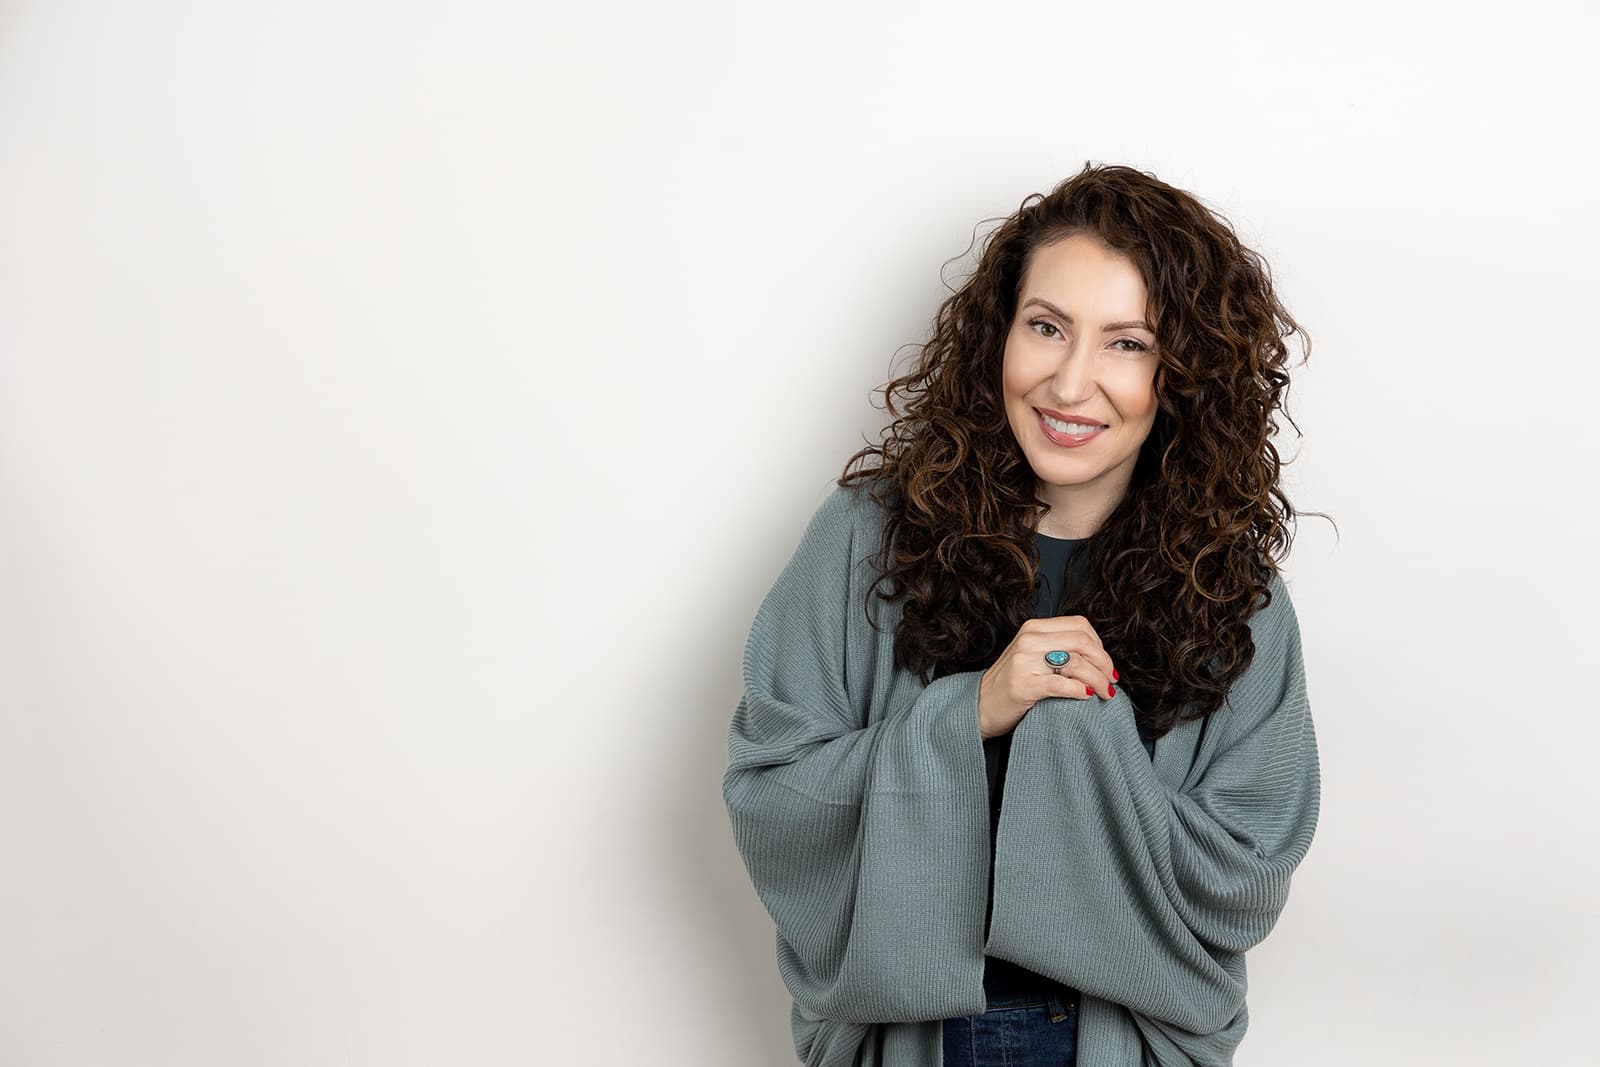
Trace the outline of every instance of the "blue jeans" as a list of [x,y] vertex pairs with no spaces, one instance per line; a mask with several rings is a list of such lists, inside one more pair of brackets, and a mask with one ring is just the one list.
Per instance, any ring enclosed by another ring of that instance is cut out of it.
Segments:
[[985,1013],[943,1020],[944,1067],[1071,1067],[1076,1064],[1077,999],[1063,986],[1042,987],[1038,993],[1006,993],[989,996]]

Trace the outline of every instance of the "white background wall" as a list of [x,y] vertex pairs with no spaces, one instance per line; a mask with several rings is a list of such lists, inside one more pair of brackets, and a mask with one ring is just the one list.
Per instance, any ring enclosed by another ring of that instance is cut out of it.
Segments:
[[61,0],[0,6],[0,1066],[287,1067],[563,1063],[777,1065],[793,1060],[770,926],[733,848],[719,789],[744,637],[756,607],[846,458],[883,423],[869,393],[924,331],[973,229],[1092,160],[1131,163],[1202,196],[1263,253],[1314,347],[1290,394],[1290,498],[1339,522],[1305,518],[1289,564],[1324,764],[1323,822],[1277,930],[1251,957],[1251,1018],[1239,1064],[1556,1064],[1594,1055],[1579,1029],[1600,990],[1600,866],[1593,847],[1596,452],[1594,6],[1580,3],[1108,4],[737,4],[95,3]]

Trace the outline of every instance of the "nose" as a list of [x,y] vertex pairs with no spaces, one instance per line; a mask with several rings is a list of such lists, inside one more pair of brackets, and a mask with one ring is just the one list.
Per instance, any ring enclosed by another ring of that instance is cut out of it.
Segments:
[[1094,388],[1094,353],[1091,347],[1093,339],[1081,333],[1070,345],[1066,346],[1053,376],[1052,386],[1055,391],[1057,400],[1064,406],[1062,410],[1071,410],[1075,403],[1089,398]]

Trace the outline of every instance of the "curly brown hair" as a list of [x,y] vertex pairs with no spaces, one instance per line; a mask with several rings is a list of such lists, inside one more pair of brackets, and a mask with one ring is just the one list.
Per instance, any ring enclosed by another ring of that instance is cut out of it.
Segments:
[[1037,248],[1074,234],[1089,234],[1131,259],[1145,281],[1159,361],[1155,382],[1159,410],[1122,500],[1080,548],[1086,579],[1064,593],[1055,613],[1085,615],[1117,664],[1144,737],[1160,737],[1180,721],[1212,714],[1255,655],[1247,618],[1271,599],[1269,583],[1289,548],[1294,510],[1278,483],[1282,461],[1272,439],[1287,391],[1287,338],[1299,334],[1308,359],[1311,339],[1278,301],[1265,260],[1241,243],[1229,223],[1193,196],[1131,166],[1087,164],[1047,194],[1033,193],[987,237],[974,272],[940,306],[914,369],[882,387],[891,421],[881,439],[850,457],[837,485],[868,479],[870,494],[889,514],[874,590],[885,601],[906,600],[895,638],[895,662],[927,681],[947,672],[987,669],[1028,617],[1038,570],[1033,541],[1046,506],[1036,496],[1036,476],[1008,424],[1002,389],[1002,358],[1029,258]]

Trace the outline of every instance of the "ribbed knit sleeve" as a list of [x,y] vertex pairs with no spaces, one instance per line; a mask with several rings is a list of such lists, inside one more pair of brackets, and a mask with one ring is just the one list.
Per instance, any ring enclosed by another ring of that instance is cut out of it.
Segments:
[[892,673],[863,614],[870,573],[856,532],[868,508],[855,487],[842,487],[826,498],[758,610],[745,647],[744,688],[729,729],[724,795],[736,843],[758,894],[776,924],[779,971],[796,1004],[792,1018],[802,1059],[809,1064],[851,1064],[864,1024],[941,1018],[984,1011],[981,945],[989,854],[987,781],[976,706],[981,671],[950,674],[924,687]]
[[996,841],[994,911],[987,950],[1127,1009],[1158,1065],[1228,1065],[1246,1026],[1244,952],[1267,936],[1285,903],[1292,873],[1309,848],[1318,818],[1320,777],[1316,741],[1307,698],[1296,614],[1281,578],[1273,577],[1271,602],[1250,617],[1256,657],[1210,720],[1189,778],[1177,789],[1158,780],[1137,733],[1131,706],[1124,694],[1100,703],[1050,698],[1035,705],[1014,731],[1009,776],[1008,790]]

